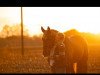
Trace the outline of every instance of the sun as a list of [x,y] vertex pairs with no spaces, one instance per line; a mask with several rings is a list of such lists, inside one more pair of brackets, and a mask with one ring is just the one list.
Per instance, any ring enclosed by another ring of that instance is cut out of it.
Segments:
[[100,34],[100,28],[99,30],[100,27],[97,23],[96,27],[95,25],[87,25],[83,27],[76,27],[77,30],[81,32],[88,32],[94,34]]

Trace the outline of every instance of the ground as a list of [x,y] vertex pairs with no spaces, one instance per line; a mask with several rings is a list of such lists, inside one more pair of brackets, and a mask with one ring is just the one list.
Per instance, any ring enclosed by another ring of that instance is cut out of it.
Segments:
[[[30,50],[31,49],[24,50],[24,54],[22,57],[21,50],[17,50],[4,48],[3,50],[0,50],[1,51],[0,54],[0,73],[34,73],[32,74],[37,73],[51,73],[50,70],[50,66],[48,64],[47,60],[43,57],[42,53],[42,49]],[[100,73],[100,54],[99,56],[100,49],[98,45],[98,47],[96,46],[97,47],[92,46],[89,50],[89,54],[88,67],[88,73]]]

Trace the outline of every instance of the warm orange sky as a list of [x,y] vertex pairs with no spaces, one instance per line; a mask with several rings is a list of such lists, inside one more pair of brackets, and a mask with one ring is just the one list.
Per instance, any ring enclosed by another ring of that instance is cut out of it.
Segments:
[[[56,29],[62,32],[63,32],[72,28],[74,28],[82,32],[83,32],[100,33],[100,7],[23,7],[23,17],[24,23],[28,29],[30,34],[31,35],[35,34],[39,34],[42,33],[41,31],[41,27],[42,25],[45,29],[48,25],[49,26],[54,29]],[[8,24],[12,25],[16,23],[20,23],[20,7],[0,7],[0,27],[1,25],[0,30],[3,24]]]

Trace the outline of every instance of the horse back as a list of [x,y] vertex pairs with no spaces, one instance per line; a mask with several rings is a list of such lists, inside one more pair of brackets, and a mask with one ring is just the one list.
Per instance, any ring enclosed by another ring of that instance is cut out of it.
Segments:
[[[69,38],[67,36],[67,40],[65,44],[67,44],[66,47],[67,51],[67,55],[68,55],[70,56],[68,56],[70,60],[73,60],[73,62],[76,62],[80,60],[80,58],[81,60],[83,56],[86,50],[85,50],[87,46],[85,45],[87,45],[86,41],[83,37],[78,35],[75,35]],[[70,54],[68,54],[68,53],[69,53]]]

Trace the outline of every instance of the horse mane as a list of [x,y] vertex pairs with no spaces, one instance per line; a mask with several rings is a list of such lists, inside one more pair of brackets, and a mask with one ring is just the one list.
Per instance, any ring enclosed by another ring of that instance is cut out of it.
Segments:
[[51,31],[52,35],[54,35],[58,33],[59,31],[53,29],[49,30]]
[[51,29],[51,32],[59,32],[57,30],[53,29]]

